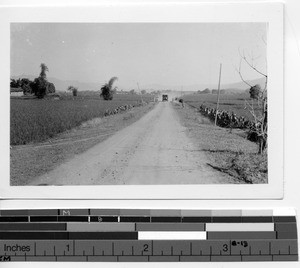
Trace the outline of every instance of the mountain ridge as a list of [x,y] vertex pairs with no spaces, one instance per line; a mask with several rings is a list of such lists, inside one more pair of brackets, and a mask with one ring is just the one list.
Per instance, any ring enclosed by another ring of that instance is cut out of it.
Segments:
[[[48,81],[54,84],[57,91],[66,91],[69,86],[78,87],[79,91],[81,90],[88,91],[88,90],[93,91],[99,91],[102,85],[101,83],[91,82],[85,82],[74,80],[63,80],[53,77],[47,77]],[[217,84],[210,85],[206,84],[194,84],[182,86],[176,86],[166,85],[155,83],[151,84],[148,84],[141,86],[141,89],[145,89],[149,91],[156,90],[166,90],[181,91],[185,92],[186,91],[202,91],[207,88],[211,89],[215,89],[218,87]],[[242,91],[249,89],[249,86],[242,81],[240,82],[230,83],[221,85],[221,89],[225,89],[227,91],[237,92]],[[259,79],[246,80],[246,82],[253,86],[259,83],[263,87],[265,82],[265,78],[257,78]],[[23,78],[27,78],[33,81],[36,77],[32,75],[20,75],[18,76],[13,76],[10,78],[16,79]],[[119,89],[128,91],[135,88],[128,87],[124,87],[120,86]]]

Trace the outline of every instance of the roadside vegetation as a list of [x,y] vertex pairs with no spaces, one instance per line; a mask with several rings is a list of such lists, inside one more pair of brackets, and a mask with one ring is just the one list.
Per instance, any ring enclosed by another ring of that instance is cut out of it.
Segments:
[[217,127],[207,118],[199,114],[197,110],[188,105],[183,108],[179,103],[174,103],[174,107],[177,111],[181,119],[182,124],[188,129],[187,133],[195,145],[200,151],[204,151],[208,159],[207,165],[217,171],[230,175],[235,181],[235,183],[245,183],[249,184],[266,183],[268,182],[268,169],[267,154],[257,154],[257,144],[248,140],[240,134],[241,130],[233,130]]
[[[16,186],[27,185],[38,176],[45,174],[69,159],[71,159],[77,155],[82,153],[110,137],[120,130],[128,126],[137,121],[155,107],[155,103],[153,102],[146,105],[137,107],[125,113],[120,113],[110,117],[95,118],[91,120],[84,122],[79,126],[55,135],[53,139],[48,139],[43,142],[33,142],[24,146],[12,146],[10,152],[10,184]],[[89,95],[99,102],[99,93],[94,91],[94,95]],[[126,99],[130,96],[122,96],[116,95],[114,101],[117,99]],[[80,96],[88,93],[80,91]],[[72,97],[69,93],[69,98],[73,98]]]
[[[251,114],[248,109],[245,109],[246,105],[246,101],[251,102],[250,94],[246,92],[241,93],[231,94],[221,94],[220,97],[219,110],[222,110],[234,113],[238,116],[242,116],[249,120],[253,120]],[[217,101],[217,94],[207,93],[209,94],[197,94],[185,95],[183,98],[184,102],[188,103],[191,106],[199,109],[202,104],[206,107],[215,109]],[[259,108],[258,105],[254,102],[254,107],[257,112]]]
[[[262,107],[258,101],[253,101],[253,96],[256,97],[259,89],[257,86],[249,92],[234,94],[221,94],[219,107],[218,111],[226,111],[229,115],[233,114],[235,118],[239,118],[243,117],[251,122],[251,126],[246,128],[238,129],[234,129],[234,125],[229,124],[229,127],[223,129],[217,128],[213,125],[214,119],[214,115],[207,115],[206,125],[211,125],[204,128],[198,129],[197,139],[206,149],[206,153],[212,161],[208,165],[214,169],[227,174],[239,181],[246,183],[268,183],[268,159],[266,151],[261,148],[258,137],[259,132],[255,128],[260,126],[258,120],[255,121],[255,117],[258,117],[261,113]],[[216,109],[217,94],[194,94],[192,95],[187,95],[183,97],[184,101],[191,107],[196,108],[200,115],[201,105],[210,109]],[[198,127],[196,127],[197,122],[187,124],[195,133]]]
[[[11,98],[10,129],[10,141],[11,145],[15,145],[26,144],[32,142],[39,142],[53,137],[57,134],[71,129],[80,125],[84,122],[94,118],[101,117],[114,113],[114,110],[122,106],[136,107],[143,105],[140,101],[140,96],[135,94],[116,94],[113,100],[109,101],[99,100],[99,93],[95,92],[81,92],[81,94],[75,98],[69,94],[61,94],[59,99],[48,99],[42,100],[34,99],[25,96],[20,98]],[[152,101],[154,97],[149,94],[144,96],[144,101]],[[112,111],[111,113],[107,111]]]
[[105,100],[111,100],[113,99],[113,95],[116,93],[117,89],[117,87],[113,87],[114,82],[119,78],[115,77],[112,77],[109,81],[109,82],[102,86],[101,89],[100,97],[104,99]]

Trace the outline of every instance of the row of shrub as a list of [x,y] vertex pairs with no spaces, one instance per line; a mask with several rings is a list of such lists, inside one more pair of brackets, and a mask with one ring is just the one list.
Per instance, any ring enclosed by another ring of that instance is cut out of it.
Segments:
[[[242,116],[237,116],[235,113],[222,110],[218,110],[217,117],[217,125],[221,127],[230,128],[248,129],[247,139],[251,141],[256,142],[258,141],[258,136],[256,130],[259,127],[260,123],[255,124],[255,122],[249,120]],[[199,109],[199,112],[203,115],[209,118],[210,120],[215,121],[216,113],[216,109],[207,107],[203,105],[201,105]]]
[[133,105],[129,104],[131,105],[123,105],[116,108],[112,110],[109,109],[105,110],[104,116],[108,116],[120,113],[125,112],[132,109],[134,107],[142,106],[146,104],[147,104],[149,103],[144,101],[142,102],[138,102],[137,104]]
[[105,110],[104,116],[108,116],[124,112],[128,110],[130,110],[135,106],[131,105],[126,105],[128,104],[124,105],[123,105],[116,108],[112,110],[106,109],[108,110]]
[[[247,128],[251,128],[251,127],[254,123],[251,121],[242,116],[237,116],[234,112],[230,112],[222,110],[218,110],[217,117],[217,125],[221,127],[236,128],[244,129]],[[200,113],[205,116],[211,119],[211,120],[215,120],[216,113],[217,109],[207,107],[203,105],[201,105],[199,109]]]

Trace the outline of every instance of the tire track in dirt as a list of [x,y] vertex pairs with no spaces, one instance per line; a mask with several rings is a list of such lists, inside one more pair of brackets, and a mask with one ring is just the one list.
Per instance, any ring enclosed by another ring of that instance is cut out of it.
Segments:
[[174,109],[171,103],[165,102],[158,104],[155,108],[133,124],[119,131],[109,138],[51,171],[37,178],[31,185],[94,185],[151,184],[199,184],[222,183],[230,183],[230,178],[223,174],[214,170],[207,165],[207,160],[205,154],[196,148],[186,134],[187,129],[181,125],[179,118]]

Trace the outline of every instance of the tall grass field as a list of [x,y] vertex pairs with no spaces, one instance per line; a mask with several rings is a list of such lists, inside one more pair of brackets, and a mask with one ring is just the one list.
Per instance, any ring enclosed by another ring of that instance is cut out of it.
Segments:
[[[16,98],[11,98],[10,115],[10,141],[11,145],[18,145],[43,141],[53,137],[57,134],[81,125],[84,122],[99,117],[103,117],[106,109],[113,110],[122,105],[129,105],[138,106],[141,100],[141,96],[133,94],[125,94],[115,95],[112,101],[107,101],[100,99],[99,95],[93,94],[85,94],[74,98],[68,94],[61,96],[60,100],[50,99]],[[148,101],[153,100],[153,96],[148,95],[143,96],[143,101]]]
[[[235,113],[238,116],[242,116],[246,118],[252,122],[253,118],[249,110],[249,108],[246,104],[246,100],[251,105],[253,100],[254,108],[257,114],[259,109],[256,101],[251,99],[249,93],[237,93],[235,94],[220,94],[219,106],[219,110],[222,110]],[[193,107],[198,108],[202,105],[211,108],[216,108],[217,100],[217,94],[192,94],[183,96],[183,100],[187,103]]]

